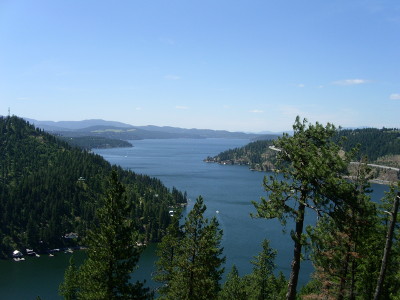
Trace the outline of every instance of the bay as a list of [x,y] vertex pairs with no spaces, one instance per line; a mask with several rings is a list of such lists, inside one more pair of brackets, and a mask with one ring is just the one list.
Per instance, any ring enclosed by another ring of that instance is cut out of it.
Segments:
[[[190,200],[186,212],[191,208],[196,198],[201,194],[207,207],[206,217],[216,216],[224,233],[222,242],[227,260],[225,266],[228,272],[234,263],[238,268],[241,275],[251,272],[252,267],[250,260],[261,251],[261,243],[263,239],[270,239],[272,247],[278,251],[276,262],[278,269],[288,276],[292,254],[292,243],[289,233],[292,225],[288,223],[288,233],[284,234],[281,225],[275,220],[252,219],[249,214],[256,212],[251,201],[259,201],[260,197],[266,196],[262,186],[263,177],[268,173],[250,171],[246,166],[233,166],[208,163],[202,162],[205,157],[215,155],[227,149],[243,146],[250,141],[242,139],[174,139],[170,140],[152,140],[130,141],[135,147],[94,150],[111,163],[141,174],[146,174],[158,178],[168,187],[175,187],[182,191],[186,191]],[[39,295],[44,299],[60,299],[57,293],[58,285],[62,281],[65,268],[68,264],[70,254],[61,253],[53,257],[29,258],[24,262],[0,261],[0,299],[34,299]],[[134,272],[134,278],[141,280],[146,279],[146,285],[152,287],[157,285],[150,279],[154,268],[156,245],[150,245],[142,255],[139,265],[139,269]],[[301,267],[300,286],[308,281],[312,268],[310,262],[304,261]],[[380,199],[389,187],[373,184],[373,199]],[[311,214],[307,216],[307,222],[313,223],[316,217]],[[83,259],[84,253],[75,252],[78,262]]]

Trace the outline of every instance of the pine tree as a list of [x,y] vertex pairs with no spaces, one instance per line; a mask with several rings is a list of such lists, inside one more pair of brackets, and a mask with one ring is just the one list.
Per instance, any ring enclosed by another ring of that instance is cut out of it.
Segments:
[[165,284],[159,291],[162,299],[216,299],[220,288],[219,282],[223,271],[222,265],[225,261],[225,257],[221,257],[223,250],[221,246],[222,232],[219,228],[218,222],[215,217],[210,220],[204,217],[204,213],[206,209],[201,196],[199,196],[193,208],[185,219],[185,222],[179,234],[176,233],[176,229],[170,231],[164,238],[161,244],[158,252],[161,256],[158,263],[158,274],[155,279]]
[[[360,295],[360,291],[357,292],[357,286],[360,281],[365,281],[363,285],[363,295],[369,294],[368,290],[370,286],[369,282],[374,278],[375,266],[366,260],[371,261],[370,257],[373,255],[374,242],[375,236],[378,231],[378,220],[376,216],[376,206],[371,202],[367,192],[369,192],[369,185],[367,181],[369,171],[364,160],[358,167],[355,178],[352,179],[358,192],[355,202],[345,202],[341,205],[340,210],[334,211],[330,215],[326,214],[319,219],[316,226],[307,228],[311,242],[311,247],[312,251],[311,256],[315,270],[313,277],[319,284],[319,288],[312,283],[313,287],[307,294],[310,299],[317,299],[322,296],[331,297],[335,297],[335,299],[353,299],[356,294]],[[366,271],[363,279],[360,278],[362,272],[360,267],[362,264]]]
[[137,239],[135,225],[130,217],[129,203],[125,196],[125,188],[118,180],[116,172],[113,172],[110,180],[110,187],[106,195],[103,200],[103,206],[97,211],[98,222],[98,226],[90,232],[87,242],[88,250],[88,257],[80,268],[79,273],[80,284],[79,299],[94,299],[98,300],[125,299],[147,299],[151,298],[148,292],[141,283],[132,284],[130,281],[130,275],[138,261],[140,253],[140,249],[136,245]]
[[64,297],[64,299],[69,300],[76,300],[78,299],[79,287],[78,268],[76,267],[75,262],[73,256],[70,259],[70,263],[65,272],[64,277],[64,282],[60,284],[59,291],[60,295]]
[[229,300],[233,299],[238,300],[245,300],[249,299],[247,292],[246,285],[245,287],[245,282],[239,275],[238,268],[234,265],[233,264],[231,271],[228,273],[226,282],[224,284],[221,291],[220,292],[218,298],[220,300]]
[[276,251],[270,248],[268,239],[262,242],[262,250],[260,254],[251,262],[253,265],[253,270],[252,277],[254,281],[253,290],[255,295],[255,299],[263,300],[270,299],[274,288],[271,281],[275,267],[274,261],[276,256]]
[[252,300],[258,300],[281,299],[284,295],[287,282],[281,271],[278,276],[274,276],[275,265],[276,251],[270,247],[268,239],[262,242],[262,250],[251,262],[253,265],[252,273],[245,276],[242,280],[247,292],[247,299]]
[[157,255],[159,258],[156,264],[157,271],[154,277],[155,281],[165,284],[159,288],[158,291],[161,294],[166,294],[168,290],[168,284],[172,277],[174,273],[175,267],[175,261],[178,254],[181,238],[182,240],[182,232],[179,225],[180,214],[175,214],[173,217],[171,222],[167,229],[166,235],[162,239],[157,248]]
[[293,258],[291,266],[291,271],[286,298],[292,300],[296,299],[296,291],[300,267],[302,248],[304,244],[304,219],[306,208],[312,209],[321,216],[326,214],[330,215],[339,214],[345,202],[355,203],[357,194],[354,185],[344,178],[352,152],[341,155],[340,146],[332,142],[332,138],[337,132],[335,126],[329,123],[325,126],[318,123],[309,126],[307,120],[301,122],[298,116],[293,126],[294,132],[293,136],[285,135],[274,143],[278,150],[279,173],[283,175],[283,180],[277,175],[264,178],[264,187],[268,193],[268,199],[261,199],[261,203],[254,203],[257,210],[256,217],[269,218],[278,218],[285,227],[287,218],[292,218],[295,222],[295,227],[291,234],[294,243]]
[[[383,200],[387,202],[390,201],[390,198],[394,198],[391,212],[384,211],[389,214],[390,218],[388,225],[385,242],[385,245],[380,266],[380,270],[374,294],[374,300],[382,299],[388,296],[388,291],[394,294],[399,294],[399,286],[400,280],[399,276],[393,276],[393,273],[398,272],[399,268],[398,258],[399,244],[398,237],[395,232],[398,215],[400,196],[400,180],[396,187],[392,185],[390,192],[388,192]],[[393,252],[393,244],[398,247]],[[386,292],[384,288],[385,280],[386,281]]]

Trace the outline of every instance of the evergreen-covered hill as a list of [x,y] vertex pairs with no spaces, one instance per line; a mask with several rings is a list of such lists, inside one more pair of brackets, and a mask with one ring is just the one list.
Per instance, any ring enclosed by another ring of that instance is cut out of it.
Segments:
[[[105,190],[105,183],[113,168],[117,171],[120,181],[126,186],[127,194],[133,205],[131,215],[136,220],[142,241],[158,241],[170,221],[169,211],[172,207],[186,203],[186,196],[175,189],[171,191],[157,179],[127,171],[119,167],[112,166],[99,155],[95,155],[69,145],[65,142],[36,128],[20,118],[13,116],[0,118],[0,212],[1,216],[0,237],[0,255],[4,257],[10,255],[14,249],[33,249],[39,251],[67,246],[78,243],[80,238],[85,236],[86,230],[94,224],[94,212]],[[78,241],[64,238],[66,234],[71,232],[78,233]]]
[[262,171],[265,171],[274,169],[276,153],[268,147],[273,146],[273,140],[260,140],[258,141],[252,142],[242,147],[238,148],[230,149],[220,153],[216,156],[212,157],[208,157],[204,160],[207,162],[214,162],[222,164],[235,165],[249,165],[251,169]]
[[96,148],[98,149],[111,148],[132,147],[132,144],[127,141],[122,140],[118,139],[113,139],[97,136],[70,137],[59,136],[59,138],[65,141],[69,144],[86,150],[90,150]]
[[367,128],[363,129],[348,129],[339,131],[336,140],[338,140],[343,137],[345,138],[344,146],[344,150],[347,151],[359,145],[359,151],[357,159],[361,159],[362,156],[367,156],[370,162],[381,162],[386,161],[386,164],[396,167],[400,167],[400,129],[392,129],[384,128],[380,129],[372,128]]
[[[400,129],[384,129],[367,128],[365,129],[350,129],[340,130],[334,139],[338,141],[344,137],[343,150],[347,151],[359,145],[358,161],[362,156],[367,156],[369,162],[399,168],[400,166]],[[273,140],[264,140],[250,143],[240,148],[232,149],[222,152],[216,156],[206,158],[205,161],[210,162],[215,162],[223,164],[232,164],[249,165],[252,169],[264,171],[274,169],[275,163],[275,151],[268,148],[273,145]]]

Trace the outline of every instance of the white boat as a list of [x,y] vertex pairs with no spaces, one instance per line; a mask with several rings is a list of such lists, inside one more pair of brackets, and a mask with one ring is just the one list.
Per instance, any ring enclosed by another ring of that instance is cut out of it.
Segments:
[[21,261],[25,261],[25,258],[21,257],[23,258],[19,257],[16,257],[12,259],[17,262]]

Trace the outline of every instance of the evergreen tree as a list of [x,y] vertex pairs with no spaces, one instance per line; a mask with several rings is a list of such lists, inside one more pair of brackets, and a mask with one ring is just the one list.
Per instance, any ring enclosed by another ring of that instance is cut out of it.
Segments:
[[129,216],[130,212],[129,203],[125,196],[125,189],[122,184],[118,181],[117,174],[113,171],[110,181],[110,187],[106,195],[103,200],[103,206],[97,211],[98,222],[98,226],[90,232],[87,242],[88,248],[88,257],[80,268],[79,273],[80,284],[79,299],[94,299],[98,300],[125,299],[149,299],[150,295],[141,283],[131,284],[130,277],[139,258],[140,250],[137,245],[137,233],[135,225]]
[[260,254],[251,262],[253,265],[253,270],[252,274],[253,284],[252,288],[255,295],[255,299],[263,300],[270,299],[273,292],[274,288],[271,281],[275,267],[274,261],[276,256],[276,251],[270,248],[268,240],[264,240],[262,244],[262,250]]
[[247,299],[256,300],[281,299],[283,298],[287,284],[287,282],[282,273],[279,273],[278,277],[274,276],[275,264],[274,260],[275,260],[277,252],[270,247],[268,239],[262,242],[262,250],[251,262],[253,265],[252,273],[246,275],[243,279],[243,284],[247,291]]
[[[344,202],[339,210],[332,212],[332,214],[322,216],[318,221],[316,226],[307,228],[308,233],[311,238],[312,254],[311,256],[315,269],[313,276],[320,284],[319,290],[315,290],[308,297],[319,297],[322,295],[335,297],[338,299],[348,298],[353,299],[357,293],[357,284],[361,279],[361,265],[367,256],[371,256],[370,252],[372,248],[374,236],[378,230],[378,220],[376,216],[376,208],[367,194],[369,191],[369,185],[366,179],[370,171],[364,160],[358,167],[357,175],[353,180],[355,187],[358,191],[356,202]],[[375,268],[365,266],[368,270],[365,274],[364,280],[369,281],[373,281]],[[365,283],[363,289],[365,290],[364,295],[368,294],[369,284]]]
[[180,242],[182,238],[182,232],[179,225],[180,214],[175,214],[170,224],[167,228],[166,234],[158,245],[157,250],[158,261],[156,262],[156,266],[157,270],[153,280],[163,283],[166,285],[160,287],[158,291],[161,294],[166,294],[168,291],[168,284],[172,278],[174,273],[175,268],[176,268],[174,264],[179,250]]
[[[161,244],[158,252],[161,256],[158,263],[158,274],[155,279],[166,285],[160,290],[161,299],[216,299],[220,288],[219,282],[224,269],[220,266],[225,262],[225,257],[221,257],[223,250],[221,247],[222,232],[219,228],[218,222],[215,217],[210,220],[204,217],[204,213],[206,209],[201,196],[199,196],[193,208],[185,219],[185,221],[180,234],[176,233],[176,229],[170,231],[164,238]],[[178,236],[179,242],[176,239]]]
[[246,300],[250,299],[248,297],[247,290],[245,285],[245,281],[240,277],[237,269],[235,265],[233,265],[231,271],[228,273],[226,282],[224,284],[221,291],[220,291],[218,299],[221,300],[233,300],[231,299],[240,300]]
[[275,142],[275,147],[280,150],[278,155],[279,165],[279,173],[283,174],[283,181],[275,172],[275,176],[265,177],[264,186],[269,195],[268,199],[261,199],[261,203],[254,203],[257,210],[257,217],[268,218],[278,218],[284,226],[288,217],[295,220],[295,228],[291,234],[294,243],[293,258],[291,266],[291,271],[286,298],[292,300],[296,299],[296,291],[300,267],[301,254],[304,243],[304,219],[306,207],[312,209],[319,215],[339,215],[346,202],[355,204],[357,192],[353,184],[344,178],[352,152],[341,155],[340,146],[332,142],[332,138],[336,133],[336,127],[329,123],[325,126],[318,123],[309,126],[306,119],[301,122],[298,116],[293,126],[294,132],[293,136],[284,135]]
[[[309,299],[366,299],[395,299],[394,295],[399,293],[400,282],[397,276],[399,268],[399,248],[398,237],[392,223],[389,227],[390,220],[396,216],[393,200],[396,196],[396,190],[393,186],[390,192],[386,194],[378,211],[365,192],[368,191],[368,185],[365,179],[365,164],[361,164],[359,175],[355,180],[359,190],[364,192],[360,192],[358,196],[357,211],[350,206],[341,211],[341,215],[334,218],[325,217],[320,218],[315,228],[309,228],[312,244],[312,259],[315,270],[312,276],[313,280],[308,283],[306,287],[302,289],[301,295]],[[380,265],[385,265],[386,272],[385,281],[379,274]],[[379,294],[375,292],[378,276],[380,285]],[[386,226],[391,229],[391,234],[386,234]],[[392,248],[387,246],[390,240],[394,243]],[[391,255],[384,255],[384,247]],[[387,212],[393,210],[391,214]]]
[[69,300],[78,300],[79,286],[78,269],[75,264],[75,262],[73,256],[70,259],[70,263],[66,270],[64,274],[64,282],[60,284],[59,291],[60,295],[64,297],[64,299]]
[[396,186],[392,185],[390,190],[383,199],[383,224],[387,224],[387,232],[384,241],[381,238],[380,248],[383,248],[382,255],[379,266],[380,270],[374,294],[374,300],[390,298],[396,299],[400,299],[400,266],[399,262],[400,254],[400,250],[397,219],[399,219],[398,213],[400,198],[400,182],[398,182]]

